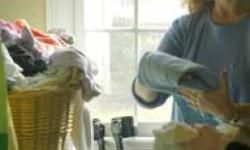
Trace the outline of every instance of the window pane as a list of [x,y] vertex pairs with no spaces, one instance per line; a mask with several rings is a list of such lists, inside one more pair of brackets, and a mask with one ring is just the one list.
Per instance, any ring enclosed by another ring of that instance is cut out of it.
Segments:
[[139,18],[138,17],[139,27],[142,28],[161,28],[166,29],[166,27],[170,25],[173,20],[185,13],[186,13],[186,10],[181,7],[181,0],[138,0],[139,2],[139,10],[138,14]]
[[115,28],[132,27],[134,18],[133,19],[134,9],[134,0],[85,0],[85,27],[88,29],[100,29]]
[[147,32],[143,33],[140,33],[138,36],[138,43],[139,43],[138,48],[138,52],[139,60],[143,54],[148,51],[155,51],[157,48],[163,35],[163,33]]
[[[91,110],[94,116],[99,118],[103,121],[110,121],[112,117],[117,116],[134,115],[135,107],[132,94],[131,96],[131,85],[135,74],[136,60],[136,53],[134,49],[134,35],[131,33],[121,33],[98,33],[92,34],[94,33],[87,34],[87,39],[91,36],[96,38],[89,42],[93,44],[92,47],[96,47],[96,50],[92,49],[87,50],[95,52],[95,56],[98,56],[104,50],[104,58],[109,65],[108,69],[103,69],[105,70],[101,72],[109,72],[109,76],[110,80],[109,84],[110,90],[104,93],[100,96],[92,101],[90,104]],[[105,41],[101,43],[98,39]],[[99,61],[100,64],[106,61]]]
[[96,77],[96,80],[100,83],[103,88],[105,92],[107,92],[111,91],[110,86],[110,47],[111,45],[110,38],[109,34],[103,33],[89,33],[85,34],[85,49],[87,54],[96,64],[98,69],[98,73]]

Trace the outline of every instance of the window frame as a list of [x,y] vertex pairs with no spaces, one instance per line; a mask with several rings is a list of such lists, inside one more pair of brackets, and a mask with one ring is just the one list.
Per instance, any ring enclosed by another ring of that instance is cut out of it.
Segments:
[[[136,52],[136,54],[135,55],[137,64],[139,63],[139,34],[144,33],[165,33],[167,28],[167,26],[165,29],[157,28],[140,28],[139,25],[139,5],[138,1],[140,0],[134,0],[134,23],[132,27],[122,28],[114,28],[94,29],[84,29],[83,32],[84,36],[87,33],[91,32],[94,33],[105,33],[109,34],[116,33],[120,33],[125,32],[133,34],[134,38],[134,48]],[[153,129],[160,128],[161,125],[165,123],[163,122],[139,122],[136,126],[136,136],[142,137],[143,136],[153,136],[152,132],[145,132],[148,131],[152,131]],[[134,114],[135,122],[137,122],[137,110],[138,112],[136,104],[134,106]],[[105,125],[107,128],[107,136],[111,136],[110,130],[109,125],[110,127],[110,123],[106,123]],[[137,68],[138,65],[136,65]],[[136,68],[135,68],[136,70],[138,69]]]
[[[134,47],[137,53],[136,54],[137,62],[139,62],[138,51],[139,44],[139,40],[138,38],[140,33],[162,33],[166,32],[167,28],[166,26],[166,29],[154,28],[139,28],[138,19],[138,9],[139,7],[138,0],[133,0],[135,1],[134,14],[134,24],[132,28],[125,28],[105,29],[89,30],[85,30],[84,25],[84,1],[86,0],[46,0],[46,12],[47,29],[49,29],[53,27],[56,27],[62,23],[58,17],[63,10],[73,11],[62,18],[64,18],[64,22],[66,21],[70,22],[70,26],[64,27],[64,28],[68,30],[74,34],[76,38],[76,47],[84,47],[85,43],[84,42],[84,35],[89,32],[109,33],[122,32],[130,32],[134,34],[135,41],[134,43]],[[136,136],[141,137],[152,137],[153,135],[151,131],[154,129],[160,128],[164,122],[137,122],[137,117],[135,116],[136,128]],[[110,136],[112,135],[109,128],[110,127],[110,123],[106,123],[105,125],[107,128],[107,135]],[[136,116],[137,114],[137,108],[135,105],[135,114]]]

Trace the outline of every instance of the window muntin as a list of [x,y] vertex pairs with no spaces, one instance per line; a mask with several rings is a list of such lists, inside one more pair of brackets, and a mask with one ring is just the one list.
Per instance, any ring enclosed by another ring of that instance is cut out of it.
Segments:
[[84,6],[84,26],[85,48],[89,56],[96,62],[99,69],[99,75],[97,78],[103,86],[104,91],[102,95],[96,98],[89,104],[93,117],[99,118],[105,122],[109,122],[112,117],[131,115],[135,116],[137,122],[165,122],[170,119],[172,102],[171,100],[159,108],[151,109],[146,109],[136,104],[131,92],[131,86],[133,79],[136,74],[138,62],[142,55],[147,51],[155,51],[164,33],[175,18],[176,18],[187,12],[181,7],[180,1],[166,0],[85,0]]

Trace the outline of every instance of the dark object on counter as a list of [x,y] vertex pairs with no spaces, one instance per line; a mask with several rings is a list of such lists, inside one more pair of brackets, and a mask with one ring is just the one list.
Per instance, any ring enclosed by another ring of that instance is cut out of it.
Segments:
[[231,142],[227,145],[227,146],[225,150],[250,150],[250,147],[244,144],[239,142],[233,142],[235,141]]
[[21,46],[18,45],[8,46],[8,50],[15,63],[17,63],[22,69],[23,67],[23,71],[22,73],[26,76],[32,76],[36,74],[37,73],[42,72],[46,70],[47,70],[47,65],[45,61],[35,56],[25,48]]
[[94,136],[94,141],[97,141],[98,143],[99,150],[105,150],[105,143],[104,139],[105,133],[105,127],[101,122],[99,119],[93,119]]
[[111,122],[111,129],[113,137],[114,137],[117,149],[118,150],[124,150],[123,144],[123,140],[122,139],[127,137],[131,137],[135,135],[134,128],[134,124],[133,117],[131,116],[124,116],[126,117],[121,117],[113,118]]

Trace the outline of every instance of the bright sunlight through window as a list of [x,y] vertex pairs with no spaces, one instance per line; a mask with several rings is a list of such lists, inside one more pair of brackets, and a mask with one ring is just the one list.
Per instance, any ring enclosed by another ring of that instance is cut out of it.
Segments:
[[131,84],[136,74],[138,62],[143,53],[147,51],[155,51],[164,33],[175,19],[187,12],[181,7],[181,2],[177,0],[85,0],[84,26],[85,48],[89,56],[96,62],[99,69],[98,81],[102,84],[104,91],[102,95],[92,101],[90,104],[91,109],[94,117],[100,118],[103,122],[109,122],[112,117],[130,115],[134,115],[138,122],[164,122],[170,119],[172,108],[171,100],[159,108],[153,109],[146,109],[141,107],[136,104],[131,93]]

